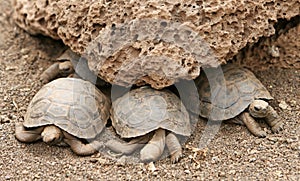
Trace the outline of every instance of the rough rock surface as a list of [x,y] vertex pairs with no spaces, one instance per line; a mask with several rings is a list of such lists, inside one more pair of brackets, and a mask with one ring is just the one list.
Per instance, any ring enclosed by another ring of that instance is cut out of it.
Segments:
[[[18,25],[33,34],[44,34],[56,39],[62,39],[65,44],[69,46],[77,53],[83,54],[91,41],[95,39],[99,34],[99,32],[118,27],[119,24],[128,22],[133,19],[139,20],[147,18],[162,19],[185,24],[198,33],[209,46],[213,52],[218,62],[222,63],[231,58],[242,48],[248,43],[256,42],[261,36],[269,36],[275,33],[274,25],[279,18],[288,19],[300,14],[300,0],[294,0],[287,1],[283,0],[265,0],[251,1],[243,0],[239,1],[231,0],[210,0],[205,2],[192,0],[142,1],[109,1],[101,0],[93,1],[85,0],[81,1],[57,0],[42,0],[38,1],[20,0],[13,0],[15,11],[14,16]],[[138,41],[129,46],[125,45],[121,47],[109,57],[105,58],[105,63],[100,62],[100,66],[105,64],[111,67],[117,66],[116,69],[111,68],[112,73],[106,73],[100,70],[98,75],[111,83],[116,83],[120,85],[129,85],[134,81],[140,83],[148,83],[156,88],[160,88],[170,85],[179,78],[190,79],[195,78],[200,71],[200,67],[206,65],[212,66],[211,62],[204,63],[194,59],[193,52],[188,52],[188,55],[181,54],[182,48],[174,45],[159,41],[150,42],[154,51],[156,51],[158,55],[165,56],[172,54],[171,59],[168,59],[165,64],[156,59],[157,63],[162,68],[155,71],[160,72],[167,69],[166,73],[158,74],[154,74],[140,64],[140,68],[139,72],[143,74],[141,77],[129,78],[133,75],[137,77],[136,73],[131,73],[132,69],[126,70],[127,74],[119,74],[118,64],[120,60],[131,60],[133,56],[144,56],[151,55],[152,50],[148,50],[149,46],[149,41]],[[185,59],[189,59],[193,63],[188,68],[185,63],[179,63]],[[174,68],[167,70],[168,65],[174,65]],[[122,63],[122,68],[130,65]],[[176,75],[177,72],[184,72],[180,75]],[[118,73],[118,79],[114,78]],[[191,66],[193,71],[189,71]],[[151,67],[152,72],[155,69]]]
[[238,63],[253,70],[254,69],[267,69],[273,66],[288,68],[293,68],[300,69],[300,16],[296,16],[291,22],[287,23],[285,27],[281,28],[276,34],[269,38],[265,38],[255,44],[250,45],[246,47],[240,52],[236,55],[235,59]]

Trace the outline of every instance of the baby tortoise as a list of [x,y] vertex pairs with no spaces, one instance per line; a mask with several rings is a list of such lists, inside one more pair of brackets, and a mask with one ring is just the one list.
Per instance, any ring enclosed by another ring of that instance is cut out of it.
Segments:
[[46,143],[53,145],[69,145],[74,152],[79,155],[90,155],[96,152],[101,145],[95,138],[100,134],[109,118],[109,112],[111,105],[111,101],[99,90],[92,84],[90,82],[79,79],[71,78],[60,78],[45,85],[41,88],[31,101],[28,107],[23,123],[17,123],[15,133],[16,137],[19,141],[28,143],[42,139]]
[[198,88],[200,103],[200,115],[213,121],[231,120],[236,123],[245,124],[251,133],[259,137],[265,137],[266,133],[253,118],[264,118],[275,134],[282,129],[283,123],[274,109],[269,105],[267,101],[273,99],[273,98],[267,90],[251,71],[244,68],[239,68],[233,65],[227,65],[222,67],[222,71],[217,71],[217,69],[206,69],[210,77],[204,74],[200,75],[200,77],[196,79],[195,83]]
[[140,158],[142,162],[154,161],[158,160],[164,151],[165,144],[166,144],[170,153],[172,162],[177,162],[182,155],[182,147],[176,135],[191,136],[191,131],[189,115],[183,104],[177,96],[168,90],[155,90],[149,87],[145,86],[140,88],[132,90],[114,101],[111,111],[111,116],[112,124],[118,134],[123,138],[134,138],[127,143],[122,143],[116,140],[111,140],[106,143],[106,146],[112,150],[124,154],[130,154],[139,148],[143,147],[140,153]]

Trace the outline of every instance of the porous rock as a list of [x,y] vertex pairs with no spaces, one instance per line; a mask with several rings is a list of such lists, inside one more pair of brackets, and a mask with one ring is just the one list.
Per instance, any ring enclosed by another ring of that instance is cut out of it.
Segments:
[[250,69],[267,69],[271,67],[279,67],[300,69],[300,15],[295,20],[287,24],[285,28],[280,29],[275,35],[269,38],[265,38],[258,42],[258,43],[247,46],[241,51],[236,55],[235,60],[241,65]]
[[[87,51],[87,47],[91,47],[90,43],[98,37],[99,33],[121,26],[120,24],[129,22],[133,20],[149,19],[163,19],[169,22],[177,22],[186,25],[199,35],[211,50],[202,49],[208,52],[213,51],[213,58],[219,63],[223,63],[230,59],[248,43],[256,42],[261,36],[269,36],[275,33],[273,25],[281,18],[286,19],[299,15],[300,0],[259,0],[255,1],[239,0],[211,0],[205,1],[185,0],[145,1],[139,0],[133,1],[97,0],[93,1],[85,0],[80,1],[60,0],[41,0],[37,1],[23,0],[12,0],[15,9],[14,17],[18,25],[33,34],[43,34],[56,39],[60,39],[74,51],[81,54],[87,53],[87,57],[91,56],[86,52],[92,52],[91,57],[104,56],[98,65],[94,64],[91,68],[95,70],[97,66],[105,66],[96,72],[100,77],[111,83],[128,86],[134,83],[144,84],[148,83],[155,88],[162,88],[172,84],[179,79],[192,79],[199,75],[201,66],[215,66],[215,61],[198,60],[192,51],[184,54],[185,49],[170,42],[154,41],[135,41],[131,44],[124,44],[113,52],[109,57],[96,51]],[[154,55],[169,58],[153,59],[139,59],[136,57],[150,57]],[[142,61],[132,64],[131,59]],[[103,46],[100,42],[101,51]],[[212,56],[210,52],[206,55]]]

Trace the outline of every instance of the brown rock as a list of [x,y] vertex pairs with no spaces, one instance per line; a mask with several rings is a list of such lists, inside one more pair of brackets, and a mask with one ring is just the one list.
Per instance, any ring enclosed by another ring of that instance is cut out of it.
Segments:
[[248,46],[240,52],[238,53],[237,57],[237,61],[244,66],[249,68],[253,70],[254,69],[267,69],[274,66],[288,68],[293,68],[300,69],[300,23],[300,16],[296,16],[294,20],[289,23],[287,23],[286,27],[278,31],[276,35],[274,35],[270,38],[264,38],[258,43]]
[[[163,19],[173,22],[177,22],[190,28],[200,36],[204,43],[204,48],[199,48],[214,53],[202,54],[210,60],[215,57],[218,63],[223,63],[231,58],[248,43],[256,42],[261,36],[269,36],[275,33],[274,25],[279,18],[289,19],[300,14],[299,10],[300,2],[296,0],[287,1],[277,0],[240,1],[226,0],[222,1],[212,0],[203,2],[191,0],[159,1],[94,1],[42,0],[38,1],[20,0],[13,0],[14,10],[14,17],[18,25],[33,34],[43,34],[56,39],[60,39],[74,51],[81,54],[85,53],[90,44],[98,35],[123,23],[127,23],[134,19],[139,20],[148,18],[153,19]],[[154,41],[147,39],[149,41],[135,41],[120,47],[114,52],[106,52],[111,56],[97,57],[103,54],[94,54],[102,67],[96,72],[102,78],[111,83],[128,86],[133,83],[143,84],[148,83],[158,89],[172,84],[180,78],[187,79],[193,79],[199,74],[201,66],[214,66],[214,62],[207,62],[194,56],[194,51],[189,51],[185,54],[186,49],[170,42]],[[136,57],[167,56],[168,60],[161,58],[144,59],[140,60]],[[142,61],[132,65],[131,59]],[[120,67],[124,69],[124,71],[120,71]]]

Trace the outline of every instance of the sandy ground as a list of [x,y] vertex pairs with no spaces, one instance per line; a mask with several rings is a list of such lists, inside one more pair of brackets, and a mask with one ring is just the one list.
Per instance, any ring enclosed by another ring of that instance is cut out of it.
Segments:
[[[118,162],[98,154],[87,157],[80,157],[73,154],[69,148],[63,147],[49,146],[41,142],[30,144],[24,144],[17,141],[14,135],[14,123],[23,121],[23,116],[31,99],[41,86],[37,79],[41,73],[58,54],[63,47],[62,43],[43,37],[32,37],[14,25],[10,17],[10,7],[7,1],[0,1],[0,79],[1,83],[0,90],[0,172],[0,180],[135,180],[176,180],[209,180],[300,180],[300,70],[274,68],[264,71],[255,70],[254,72],[275,98],[271,103],[279,113],[285,123],[284,130],[277,134],[272,134],[268,126],[262,123],[263,128],[268,132],[267,138],[257,138],[250,134],[244,126],[229,124],[223,124],[217,134],[207,148],[205,153],[201,152],[197,155],[190,148],[184,148],[184,157],[176,164],[171,164],[169,159],[164,159],[155,163],[156,171],[150,171],[147,164],[134,164]],[[192,137],[187,141],[187,145],[196,147],[205,126],[205,121],[200,121]],[[286,102],[287,107],[279,106]]]

